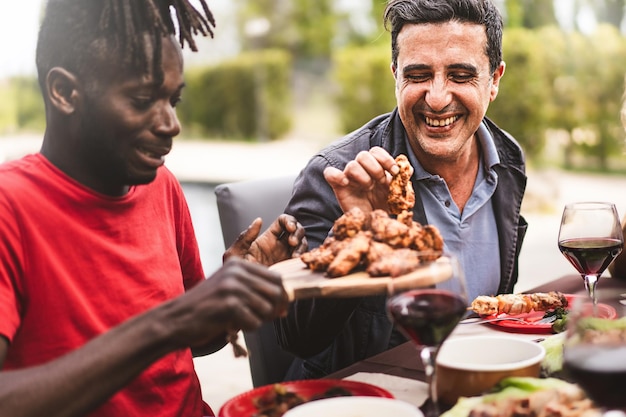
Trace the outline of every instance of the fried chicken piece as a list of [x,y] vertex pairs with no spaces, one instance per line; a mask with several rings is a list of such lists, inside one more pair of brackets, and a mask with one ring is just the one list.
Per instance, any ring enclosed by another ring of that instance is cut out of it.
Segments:
[[325,271],[328,266],[331,263],[335,256],[332,249],[330,245],[326,246],[322,245],[302,254],[300,258],[307,266],[309,268],[314,271]]
[[367,264],[369,265],[376,262],[383,257],[387,256],[394,252],[395,249],[383,242],[380,242],[373,240],[372,241],[366,256]]
[[409,246],[412,242],[409,232],[409,227],[396,219],[388,217],[388,215],[383,216],[377,209],[370,218],[370,227],[374,240],[386,243],[393,247],[400,248]]
[[404,275],[417,269],[421,262],[420,257],[418,252],[414,250],[406,248],[400,248],[392,251],[392,252],[380,257],[377,261],[370,263],[367,269],[368,274],[375,277],[380,276],[387,276],[396,277]]
[[382,229],[380,225],[384,224],[383,222],[390,218],[389,214],[385,211],[381,209],[376,209],[369,213],[363,230],[371,231],[375,235],[378,231],[378,233],[382,233],[381,229],[384,230],[384,226]]
[[380,218],[387,219],[385,218],[390,218],[390,214],[385,211],[381,209],[377,209],[370,212],[367,221],[364,226],[366,230],[371,230],[372,228],[371,223],[376,220]]
[[348,274],[359,265],[368,251],[372,237],[371,238],[371,233],[361,231],[353,237],[341,241],[348,243],[338,252],[326,271],[327,275],[332,278],[340,277]]
[[438,229],[432,225],[421,226],[420,224],[419,229],[413,237],[413,241],[411,247],[422,253],[421,254],[422,261],[430,261],[439,258],[443,249],[443,239]]
[[367,216],[359,207],[355,207],[345,213],[336,220],[332,228],[333,234],[337,239],[342,240],[349,237],[355,236],[359,231],[363,230],[367,220]]
[[329,236],[323,243],[322,245],[302,254],[300,258],[311,270],[321,272],[325,271],[334,259],[337,254],[348,244],[348,240],[339,240],[332,236]]
[[413,212],[411,211],[403,211],[396,216],[397,220],[402,223],[408,226],[408,227],[412,227],[416,224],[421,227],[421,225],[413,220]]
[[398,215],[404,211],[409,211],[414,207],[415,201],[415,194],[410,180],[411,176],[411,166],[406,155],[398,155],[395,160],[400,169],[398,174],[393,177],[390,183],[387,201],[389,208],[389,213]]

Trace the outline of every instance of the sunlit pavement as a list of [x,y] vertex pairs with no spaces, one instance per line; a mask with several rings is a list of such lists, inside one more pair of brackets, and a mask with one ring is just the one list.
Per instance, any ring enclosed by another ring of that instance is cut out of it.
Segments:
[[[562,207],[565,203],[584,200],[611,201],[616,204],[620,215],[626,214],[626,178],[618,176],[593,175],[554,171],[530,171],[527,192],[522,212],[530,224],[520,259],[520,280],[515,291],[521,292],[562,275],[573,273],[573,268],[560,253],[556,243]],[[269,177],[298,172],[322,144],[313,140],[290,140],[251,144],[219,142],[176,141],[171,154],[167,156],[166,164],[182,182],[217,183],[263,177]],[[234,357],[229,345],[213,355],[196,359],[196,366],[202,385],[204,399],[217,411],[227,399],[252,388],[247,359]],[[207,258],[206,265],[207,273],[218,266],[223,246],[217,212],[212,199],[208,198],[202,204],[190,203],[201,249]],[[40,137],[20,137],[16,138],[0,138],[0,161],[17,158],[29,152],[36,152],[40,145]],[[204,190],[195,190],[193,198],[197,198],[195,193],[212,193],[212,188],[208,187]]]

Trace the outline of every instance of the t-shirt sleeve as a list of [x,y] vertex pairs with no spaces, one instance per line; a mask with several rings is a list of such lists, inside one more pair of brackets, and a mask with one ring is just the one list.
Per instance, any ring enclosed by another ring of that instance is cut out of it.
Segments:
[[20,281],[19,277],[22,275],[23,257],[23,253],[19,231],[19,224],[14,213],[14,209],[6,195],[6,192],[0,189],[0,333],[11,342],[20,324],[20,311],[21,307],[20,296]]

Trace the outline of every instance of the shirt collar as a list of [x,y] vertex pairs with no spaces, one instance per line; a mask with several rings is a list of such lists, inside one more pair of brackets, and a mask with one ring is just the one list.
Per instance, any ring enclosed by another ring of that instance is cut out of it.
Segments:
[[[482,161],[482,165],[488,167],[489,171],[496,165],[500,164],[500,160],[493,137],[483,120],[477,130],[476,135],[481,146]],[[413,151],[411,146],[407,143],[408,155],[409,160],[414,169],[414,178],[417,180],[422,180],[434,177],[434,175],[426,171],[419,162]]]
[[482,149],[483,160],[484,164],[488,169],[492,169],[496,165],[500,164],[500,159],[495,144],[493,137],[491,133],[483,121],[480,125],[476,133]]

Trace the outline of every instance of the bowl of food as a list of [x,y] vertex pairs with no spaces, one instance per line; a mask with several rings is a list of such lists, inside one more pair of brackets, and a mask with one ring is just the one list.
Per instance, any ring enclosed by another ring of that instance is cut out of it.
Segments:
[[219,411],[218,416],[223,417],[282,416],[288,410],[309,402],[338,397],[350,397],[354,396],[363,397],[371,397],[394,398],[390,392],[378,386],[357,381],[334,379],[309,379],[311,380],[289,381],[261,386],[243,393],[226,401]]
[[459,398],[480,395],[488,391],[504,378],[509,377],[538,377],[540,373],[541,363],[546,353],[544,347],[538,343],[522,338],[501,335],[484,335],[461,337],[446,340],[441,347],[436,361],[437,371],[437,390],[439,399],[443,404],[454,405]]
[[293,408],[285,413],[282,417],[379,417],[383,416],[404,417],[424,417],[422,412],[415,406],[411,404],[397,399],[380,397],[358,396],[350,397],[338,397],[318,400],[306,403]]

